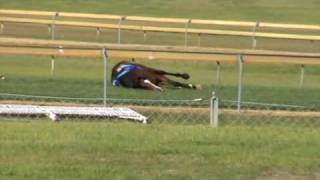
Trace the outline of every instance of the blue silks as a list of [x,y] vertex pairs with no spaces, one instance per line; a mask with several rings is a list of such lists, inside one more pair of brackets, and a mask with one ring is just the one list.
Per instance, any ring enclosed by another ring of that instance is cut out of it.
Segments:
[[112,81],[113,86],[121,86],[121,81],[122,77],[123,77],[131,71],[136,69],[137,67],[136,65],[132,64],[124,64],[119,67],[120,68],[120,72],[113,81],[113,83]]

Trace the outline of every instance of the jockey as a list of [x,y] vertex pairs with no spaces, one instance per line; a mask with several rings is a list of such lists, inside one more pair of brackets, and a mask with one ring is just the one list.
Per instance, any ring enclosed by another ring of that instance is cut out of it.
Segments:
[[113,80],[112,83],[113,86],[121,86],[121,79],[126,75],[133,70],[137,69],[138,66],[134,64],[123,64],[119,66],[116,70],[118,74],[117,75]]

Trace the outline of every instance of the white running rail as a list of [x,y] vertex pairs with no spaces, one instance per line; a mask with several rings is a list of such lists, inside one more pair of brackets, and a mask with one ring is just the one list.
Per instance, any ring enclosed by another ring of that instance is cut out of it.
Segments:
[[45,115],[54,121],[60,120],[58,116],[69,116],[96,117],[115,118],[132,120],[140,122],[146,124],[148,119],[144,116],[129,108],[121,107],[83,107],[61,106],[47,106],[25,105],[18,105],[0,104],[0,115],[17,115],[21,116],[34,115]]

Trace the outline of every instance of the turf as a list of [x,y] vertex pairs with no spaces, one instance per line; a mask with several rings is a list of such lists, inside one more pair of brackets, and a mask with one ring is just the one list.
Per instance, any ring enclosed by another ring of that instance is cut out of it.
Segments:
[[[16,180],[21,179],[168,179],[206,179],[229,180],[257,179],[281,172],[313,178],[320,166],[318,118],[310,119],[309,129],[304,127],[303,119],[279,119],[274,123],[269,124],[270,116],[248,117],[222,115],[221,127],[215,130],[207,126],[208,113],[202,114],[196,110],[177,117],[174,112],[153,115],[160,123],[154,121],[151,125],[143,126],[139,124],[95,121],[91,122],[85,121],[55,123],[45,121],[41,118],[20,118],[16,119],[1,117],[0,121],[0,179]],[[319,24],[319,4],[317,0],[300,1],[296,0],[243,0],[239,1],[227,0],[152,0],[148,1],[142,0],[107,0],[57,0],[53,1],[41,0],[0,0],[0,7],[6,9],[21,9],[133,15],[234,20],[265,21],[291,23]],[[0,83],[0,93],[11,93],[50,96],[84,98],[101,98],[103,93],[102,88],[103,73],[102,68],[102,61],[89,59],[57,59],[55,73],[51,76],[50,67],[50,59],[46,57],[0,56],[0,72],[8,78]],[[243,100],[258,102],[302,105],[319,107],[319,67],[307,66],[304,87],[298,89],[300,68],[294,65],[245,65],[244,94]],[[190,73],[192,77],[191,82],[203,84],[203,91],[194,91],[169,89],[164,93],[158,93],[116,88],[108,86],[107,94],[109,98],[162,99],[192,99],[201,97],[208,98],[213,90],[223,100],[235,100],[237,95],[238,69],[233,65],[222,65],[221,74],[221,83],[217,84],[215,77],[216,65],[211,63],[164,61],[149,61],[137,60],[141,63],[173,71],[185,71]],[[57,39],[63,39],[108,42],[116,42],[115,32],[102,31],[100,38],[95,37],[95,31],[86,29],[76,31],[58,27]],[[48,39],[47,27],[34,27],[6,24],[3,36],[20,37],[28,37]],[[314,52],[319,52],[319,44],[290,42],[267,42],[263,44],[258,41],[258,48]],[[251,39],[226,39],[222,37],[207,38],[202,39],[202,44],[217,47],[248,48],[251,44]],[[184,37],[174,36],[165,40],[163,33],[148,36],[147,43],[177,45],[182,45]],[[144,43],[142,34],[124,33],[123,42],[128,43]],[[205,125],[181,126],[179,122],[184,122],[186,118],[195,119],[200,117]],[[160,122],[172,120],[178,123],[173,126]],[[197,44],[197,38],[190,37],[191,46]],[[1,96],[1,99],[17,99],[11,97]],[[111,60],[109,68],[117,61]],[[239,121],[230,126],[229,121]],[[296,126],[290,127],[293,121]],[[103,103],[97,100],[93,103]],[[251,127],[255,122],[257,126]]]
[[55,124],[51,122],[26,120],[26,122],[10,121],[1,122],[0,131],[0,177],[4,179],[75,179],[214,179],[221,180],[252,179],[274,173],[281,172],[295,172],[294,174],[310,175],[319,168],[319,132],[308,129],[272,128],[256,128],[238,127],[213,129],[209,127],[197,126],[190,127],[180,126],[145,126],[122,123],[118,124],[113,124],[101,122],[64,122]]
[[[55,71],[53,75],[51,73],[51,60],[46,57],[26,57],[4,56],[0,58],[0,71],[6,76],[6,80],[0,81],[1,85],[0,93],[6,93],[42,96],[82,98],[103,98],[103,61],[96,59],[56,59],[55,64]],[[299,88],[300,76],[300,67],[295,65],[265,65],[263,66],[249,64],[245,66],[244,74],[243,95],[243,101],[283,104],[302,105],[302,106],[319,107],[320,103],[317,99],[319,99],[318,89],[320,84],[318,76],[320,72],[319,67],[306,67],[305,74],[305,81],[302,88]],[[138,99],[179,100],[190,100],[200,98],[210,99],[212,91],[223,100],[236,100],[238,89],[238,66],[222,64],[220,74],[221,79],[219,85],[216,79],[216,64],[207,62],[196,62],[190,61],[182,64],[178,61],[148,61],[138,60],[139,63],[166,70],[176,72],[189,72],[192,78],[188,82],[202,85],[204,89],[196,91],[192,90],[176,89],[168,87],[164,93],[153,92],[113,87],[110,82],[108,73],[107,98]],[[111,68],[117,61],[110,60],[108,67],[108,72],[111,73]]]
[[137,0],[133,1],[127,0],[117,1],[119,0],[95,0],[91,1],[83,0],[57,0],[53,1],[33,0],[26,1],[20,0],[10,0],[12,1],[0,0],[1,8],[12,9],[46,10],[51,11],[66,11],[79,12],[102,13],[112,14],[135,15],[155,16],[164,17],[174,17],[195,18],[216,19],[239,20],[281,22],[320,24],[319,15],[320,5],[317,0],[300,1],[298,0],[245,0],[238,1],[230,0],[201,0],[197,1],[191,0],[151,0],[153,1]]
[[[166,0],[165,1],[155,0],[146,2],[141,0],[132,2],[128,0],[122,1],[118,1],[110,0],[106,2],[101,0],[91,1],[68,0],[46,1],[34,0],[26,2],[17,0],[6,2],[0,0],[1,7],[9,9],[45,10],[52,11],[82,12],[127,15],[136,15],[166,17],[196,18],[209,19],[220,19],[246,21],[273,22],[309,24],[319,24],[318,13],[319,4],[316,0],[312,0],[305,2],[285,0],[279,1],[274,0],[270,1],[258,0],[259,1],[247,0],[240,1],[224,0],[203,0],[199,1],[189,0],[185,1],[179,0],[174,1]],[[92,28],[73,28],[61,26],[56,26],[55,39],[117,43],[117,30],[108,30],[102,29],[100,35],[96,37],[96,31]],[[121,43],[147,44],[164,45],[178,45],[180,46],[185,44],[184,34],[164,33],[149,33],[145,39],[143,32],[122,31]],[[284,51],[305,52],[320,52],[320,42],[316,41],[272,40],[264,38],[257,38],[257,49],[280,50]],[[238,37],[207,35],[201,35],[200,46],[209,47],[248,49],[252,48],[252,37]],[[51,39],[50,34],[46,25],[32,25],[9,23],[5,23],[4,31],[1,36],[21,37]],[[258,28],[257,31],[283,33],[298,34],[319,35],[319,31],[291,30],[278,30],[267,28]],[[196,28],[252,31],[252,28],[248,28],[217,26],[201,26],[191,24],[190,28]],[[123,24],[146,25],[154,26],[177,27],[184,28],[184,25],[140,22],[123,21]],[[188,42],[188,46],[199,46],[198,34],[194,35],[189,35]],[[108,21],[104,20],[98,22],[105,23],[112,23]],[[60,20],[71,20],[60,17],[59,17]],[[119,21],[113,21],[116,25]],[[86,21],[93,21],[91,18]]]

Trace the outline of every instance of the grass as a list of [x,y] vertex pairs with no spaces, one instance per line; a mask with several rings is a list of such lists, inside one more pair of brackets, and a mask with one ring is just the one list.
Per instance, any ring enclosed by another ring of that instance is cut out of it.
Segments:
[[[244,0],[237,2],[230,0],[204,0],[198,1],[190,0],[184,1],[178,0],[174,1],[166,0],[165,1],[155,0],[146,2],[140,0],[132,2],[127,0],[123,1],[118,1],[110,0],[107,2],[99,0],[93,1],[84,1],[70,0],[66,1],[58,0],[53,2],[36,0],[25,2],[17,1],[1,2],[2,8],[27,9],[58,11],[84,12],[99,13],[109,13],[124,15],[137,15],[167,17],[201,18],[210,19],[220,19],[267,22],[300,23],[318,24],[318,10],[319,6],[316,0],[310,0],[307,2],[303,2],[288,0],[279,1],[273,0],[267,2],[263,0],[254,1],[252,0]],[[73,28],[65,26],[56,26],[55,39],[82,41],[97,42],[117,43],[117,30],[110,30],[102,29],[100,35],[96,37],[96,29],[92,28]],[[170,45],[185,46],[184,33],[179,34],[173,33],[162,33],[154,32],[148,33],[145,40],[143,32],[127,31],[122,30],[121,43],[126,44],[139,44]],[[320,42],[316,41],[288,40],[279,40],[264,38],[257,38],[257,49],[275,50],[301,52],[311,52],[315,53],[320,51]],[[37,38],[46,39],[51,39],[47,25],[38,25],[11,23],[5,23],[4,31],[1,36]],[[202,47],[234,48],[239,49],[252,49],[252,37],[240,37],[209,35],[202,35],[200,42]],[[270,28],[258,28],[257,31],[268,32],[296,34],[319,35],[319,31],[293,30],[277,30]],[[251,32],[252,28],[194,25],[192,24],[190,28],[196,28],[244,31]],[[170,24],[124,21],[123,25],[140,25],[174,27],[184,28],[183,24],[178,25],[173,23]],[[199,46],[198,34],[188,35],[188,46]],[[117,24],[118,20],[110,22],[105,20],[101,21],[96,20],[101,23],[110,23]],[[67,18],[59,17],[60,20],[71,20]],[[89,23],[94,20],[88,19]]]
[[[1,86],[0,93],[8,93],[45,96],[81,98],[103,98],[103,65],[101,60],[83,59],[56,59],[55,66],[55,74],[51,76],[51,60],[45,57],[26,57],[4,56],[0,58],[0,71],[5,75],[7,79],[0,82]],[[300,67],[293,65],[264,65],[263,67],[259,65],[245,65],[243,93],[243,100],[248,101],[270,103],[312,106],[319,107],[318,95],[319,81],[318,76],[320,72],[318,67],[306,67],[304,87],[299,88],[300,74]],[[147,61],[139,60],[137,62],[169,71],[188,72],[192,78],[188,82],[202,85],[204,89],[197,91],[168,88],[164,93],[160,93],[130,89],[112,87],[109,81],[107,88],[107,97],[112,98],[139,99],[190,100],[200,98],[209,98],[213,90],[223,100],[237,100],[238,68],[234,65],[227,65],[223,64],[221,67],[221,83],[217,85],[216,76],[216,65],[208,62],[196,62],[190,61],[183,64],[177,61]],[[108,72],[111,72],[111,68],[117,61],[110,60]]]
[[54,124],[52,122],[28,120],[21,122],[16,121],[10,122],[2,118],[0,129],[0,177],[6,179],[41,179],[45,178],[56,179],[213,179],[222,180],[253,179],[270,173],[281,172],[294,172],[298,174],[308,175],[319,170],[319,151],[320,145],[318,140],[320,135],[318,131],[311,131],[307,128],[292,129],[288,128],[271,128],[225,127],[217,129],[201,126],[186,127],[182,126],[145,126],[122,123],[113,124],[101,122],[65,122]]
[[133,1],[127,0],[120,1],[114,0],[110,0],[106,1],[102,0],[87,1],[81,0],[57,0],[53,1],[33,0],[26,1],[20,0],[11,0],[13,1],[0,0],[1,8],[10,9],[25,9],[36,10],[59,11],[84,12],[97,13],[132,15],[154,16],[165,17],[203,18],[208,19],[246,20],[253,21],[289,22],[294,23],[304,23],[319,24],[319,10],[320,6],[317,0],[300,1],[298,0],[244,0],[239,1],[227,0],[202,0],[198,1],[190,0],[151,0],[153,1],[137,0]]
[[[83,121],[54,123],[45,121],[41,118],[36,119],[22,118],[25,120],[0,117],[0,179],[16,180],[21,179],[129,179],[201,179],[234,180],[269,178],[273,174],[285,172],[292,175],[304,175],[310,180],[319,170],[320,165],[319,142],[318,118],[311,118],[308,128],[301,127],[299,123],[306,119],[279,119],[274,123],[269,123],[270,117],[263,116],[241,117],[222,115],[221,128],[213,129],[205,125],[182,126],[178,125],[162,125],[160,121],[171,121],[183,122],[189,118],[194,119],[198,117],[207,122],[207,115],[195,110],[179,116],[172,112],[165,119],[163,114],[154,114],[156,120],[151,125],[143,126],[139,124],[96,121],[91,122]],[[107,0],[57,0],[53,1],[39,0],[0,0],[1,9],[19,9],[97,13],[170,17],[281,22],[288,23],[319,24],[320,6],[317,0],[302,1],[298,0],[243,0],[239,1],[227,0],[153,0],[149,1],[141,0]],[[102,61],[89,59],[57,59],[55,73],[52,77],[50,70],[50,59],[46,57],[0,56],[0,73],[5,75],[7,79],[0,82],[0,93],[11,93],[82,98],[102,98],[102,82],[103,76]],[[287,104],[293,104],[319,107],[319,67],[307,66],[303,89],[298,88],[300,72],[299,66],[291,65],[245,65],[244,89],[243,100],[248,101]],[[223,100],[236,99],[237,93],[238,70],[235,65],[222,65],[221,74],[221,84],[217,84],[215,79],[216,65],[204,62],[150,61],[137,60],[138,62],[170,71],[188,71],[192,77],[191,82],[202,84],[204,90],[198,91],[168,89],[165,93],[161,93],[115,88],[108,85],[108,96],[113,98],[190,99],[210,96],[213,90]],[[100,38],[96,38],[94,30],[84,29],[76,30],[57,27],[57,39],[108,42],[116,42],[116,32],[102,31]],[[258,40],[258,49],[269,49],[311,52],[319,52],[318,43],[302,42],[285,42]],[[28,37],[48,39],[47,27],[6,24],[3,36],[20,37]],[[148,41],[144,43],[142,34],[124,32],[123,43],[141,43],[179,45],[183,44],[183,37],[175,35],[165,39],[163,34],[148,34]],[[201,42],[203,45],[217,47],[248,48],[251,44],[251,39],[227,39],[223,37],[204,37]],[[197,37],[190,37],[190,45],[197,45]],[[117,61],[110,60],[109,68]],[[298,126],[291,126],[293,120]],[[232,126],[228,125],[228,121],[233,121]],[[9,99],[5,95],[0,99]],[[258,124],[252,127],[253,122]]]
[[[112,30],[102,29],[99,36],[96,35],[96,29],[92,28],[80,28],[64,26],[56,26],[55,35],[55,39],[60,40],[85,41],[86,42],[114,43],[118,43],[118,30]],[[126,44],[162,45],[171,46],[185,46],[185,34],[152,32],[149,32],[145,38],[143,32],[121,30],[121,43]],[[304,52],[315,53],[320,52],[320,42],[316,41],[288,40],[280,39],[257,38],[257,45],[256,49],[282,51]],[[43,39],[51,39],[47,25],[24,24],[10,23],[5,23],[4,30],[0,35],[2,37],[28,38]],[[203,47],[222,48],[245,49],[252,49],[252,37],[221,36],[215,35],[201,35],[200,40],[200,46]],[[316,31],[294,31],[290,30],[284,31],[278,31],[267,29],[259,29],[259,31],[266,32],[295,34],[320,35],[320,33]],[[189,34],[188,39],[188,46],[195,47],[199,47],[199,36],[196,34]],[[230,29],[230,27],[212,26],[208,27],[191,27],[193,28],[229,30],[244,31],[251,32],[253,29],[243,29],[239,28],[235,29]],[[141,25],[173,27],[175,26],[171,24],[148,24],[145,22],[140,22]],[[123,23],[125,24],[137,25],[137,22],[131,22],[127,21]],[[184,28],[183,24],[175,27]],[[112,22],[113,24],[117,24],[117,22]],[[104,21],[100,23],[108,23]]]

